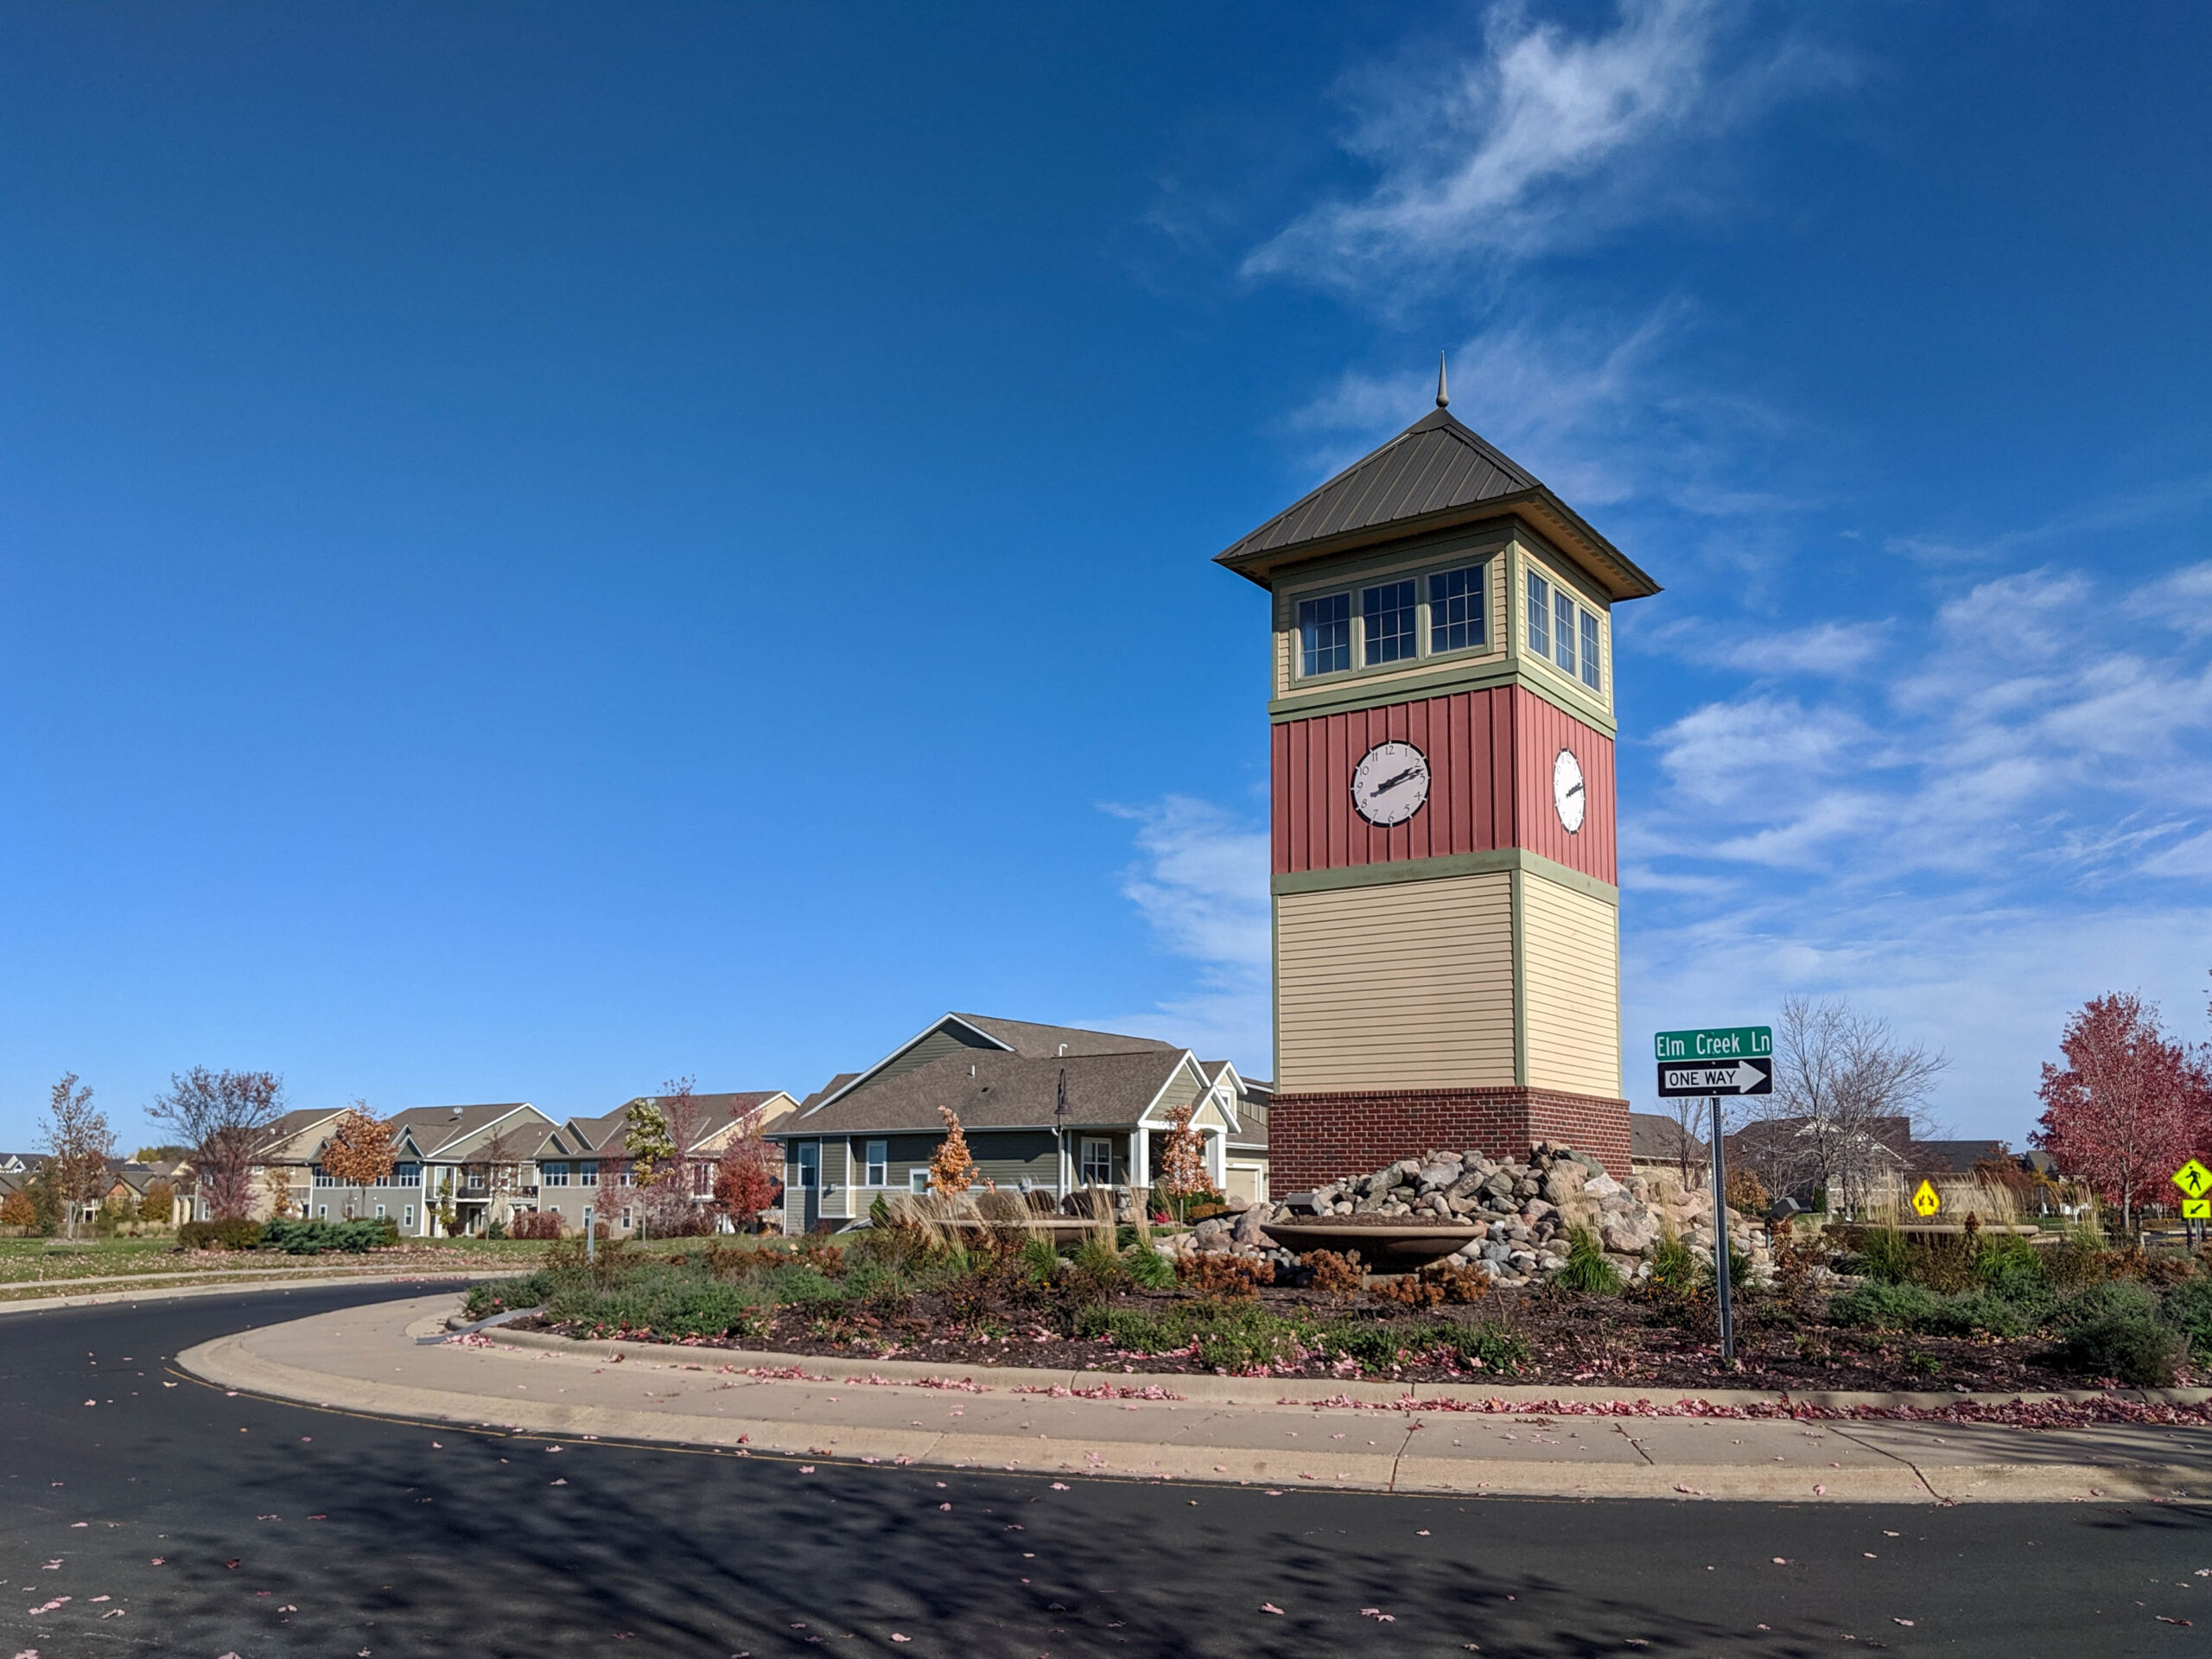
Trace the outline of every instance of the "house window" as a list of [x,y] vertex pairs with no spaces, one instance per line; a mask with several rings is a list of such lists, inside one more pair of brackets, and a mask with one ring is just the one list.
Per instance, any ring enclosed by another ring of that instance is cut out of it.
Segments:
[[864,1142],[864,1184],[870,1186],[883,1186],[887,1182],[887,1142],[880,1139]]
[[819,1186],[819,1146],[817,1142],[806,1141],[796,1144],[797,1185],[803,1190],[814,1190]]
[[330,1187],[337,1185],[336,1179],[318,1165],[313,1168],[313,1185],[318,1187]]
[[1433,653],[1478,648],[1487,644],[1485,596],[1485,565],[1475,565],[1429,576],[1430,649]]
[[1347,593],[1300,601],[1298,613],[1303,677],[1350,670],[1351,664],[1351,595]]
[[577,1184],[581,1186],[595,1187],[599,1180],[599,1163],[587,1160],[576,1165]]
[[374,1212],[375,1218],[383,1219],[386,1217],[387,1211],[385,1205],[379,1204],[375,1206]]
[[697,1161],[691,1165],[691,1189],[695,1196],[707,1196],[711,1194],[714,1165],[704,1161]]
[[403,1226],[410,1229],[415,1225],[415,1206],[410,1205],[404,1207],[403,1217]]
[[620,1226],[627,1231],[633,1227],[633,1208],[625,1206],[620,1213]]
[[422,1184],[421,1166],[417,1164],[408,1163],[398,1166],[397,1172],[397,1184],[401,1186],[419,1188]]
[[316,1216],[318,1219],[327,1219],[328,1213],[328,1206],[325,1205],[316,1206]]
[[467,1187],[473,1190],[481,1190],[485,1185],[486,1177],[482,1170],[472,1170],[467,1173],[466,1184]]
[[1108,1139],[1085,1137],[1080,1142],[1079,1173],[1083,1183],[1090,1185],[1112,1185],[1114,1178],[1111,1141]]
[[1594,692],[1603,690],[1599,626],[1596,614],[1578,604],[1567,592],[1531,571],[1528,576],[1528,645],[1531,655],[1549,660],[1567,675],[1577,677]]
[[908,1187],[910,1193],[916,1195],[925,1194],[928,1191],[929,1171],[925,1168],[915,1168],[909,1171]]
[[[548,1162],[541,1166],[543,1185],[550,1187],[564,1187],[569,1184],[569,1166],[565,1162]],[[479,1183],[472,1177],[471,1185],[474,1185]]]
[[1416,584],[1408,580],[1366,588],[1362,595],[1365,664],[1371,666],[1413,658],[1416,652],[1415,601]]

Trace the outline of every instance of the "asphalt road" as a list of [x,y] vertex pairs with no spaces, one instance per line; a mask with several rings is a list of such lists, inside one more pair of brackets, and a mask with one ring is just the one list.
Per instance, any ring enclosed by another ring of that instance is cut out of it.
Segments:
[[392,1296],[391,1287],[355,1287],[5,1316],[0,1335],[0,1659],[156,1651],[200,1656],[804,1656],[817,1649],[925,1659],[1067,1659],[1075,1655],[1668,1655],[2004,1654],[2009,1659],[2212,1651],[2211,1514],[2155,1505],[1869,1507],[1448,1498],[1179,1487],[1140,1483],[861,1467],[431,1428],[229,1395],[175,1372],[171,1356],[215,1334]]

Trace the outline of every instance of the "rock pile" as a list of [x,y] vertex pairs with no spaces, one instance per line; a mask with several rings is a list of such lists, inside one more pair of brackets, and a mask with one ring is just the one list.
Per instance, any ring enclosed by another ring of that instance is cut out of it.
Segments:
[[[1504,1285],[1519,1285],[1556,1274],[1567,1265],[1569,1236],[1577,1227],[1588,1229],[1616,1267],[1631,1281],[1648,1275],[1652,1257],[1662,1236],[1679,1236],[1700,1257],[1710,1260],[1714,1244],[1712,1194],[1697,1183],[1685,1186],[1675,1172],[1633,1172],[1625,1183],[1607,1173],[1594,1155],[1540,1141],[1524,1162],[1493,1159],[1475,1151],[1431,1151],[1374,1172],[1332,1182],[1312,1193],[1313,1210],[1320,1216],[1429,1217],[1472,1224],[1477,1234],[1454,1257]],[[1184,1247],[1202,1251],[1231,1250],[1285,1259],[1260,1230],[1263,1223],[1300,1218],[1291,1205],[1248,1205],[1234,1216],[1200,1222]],[[1750,1262],[1755,1281],[1772,1274],[1769,1240],[1763,1228],[1731,1213],[1731,1238]]]

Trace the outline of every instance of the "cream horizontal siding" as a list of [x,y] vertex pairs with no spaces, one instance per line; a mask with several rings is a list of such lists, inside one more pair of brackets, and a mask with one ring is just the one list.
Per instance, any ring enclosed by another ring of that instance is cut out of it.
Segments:
[[1608,1096],[1618,1095],[1621,1077],[1618,965],[1618,911],[1613,906],[1530,873],[1523,878],[1529,1081],[1533,1086]]
[[1510,1085],[1514,1080],[1510,876],[1501,872],[1395,885],[1281,895],[1276,911],[1280,1089],[1295,1090]]

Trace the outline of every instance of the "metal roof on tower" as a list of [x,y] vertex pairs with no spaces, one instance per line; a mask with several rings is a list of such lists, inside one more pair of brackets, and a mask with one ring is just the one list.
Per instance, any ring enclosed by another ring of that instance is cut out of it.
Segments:
[[1659,593],[1657,584],[1534,476],[1448,413],[1440,382],[1438,408],[1217,555],[1217,562],[1268,588],[1276,569],[1307,559],[1419,533],[1509,517],[1521,517],[1586,568],[1616,601]]

